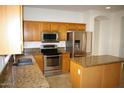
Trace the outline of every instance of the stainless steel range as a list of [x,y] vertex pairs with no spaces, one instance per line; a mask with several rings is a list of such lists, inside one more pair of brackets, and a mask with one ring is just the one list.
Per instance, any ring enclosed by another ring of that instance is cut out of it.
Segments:
[[56,45],[44,45],[42,49],[41,50],[42,54],[43,52],[44,58],[44,72],[45,76],[53,75],[58,74],[62,73],[61,72],[61,66],[62,68],[61,61],[61,53],[58,52],[58,47],[57,49]]

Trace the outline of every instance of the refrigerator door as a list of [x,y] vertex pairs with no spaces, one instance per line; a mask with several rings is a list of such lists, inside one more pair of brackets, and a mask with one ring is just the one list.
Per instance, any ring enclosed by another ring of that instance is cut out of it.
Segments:
[[74,55],[74,32],[69,32],[71,31],[67,32],[67,36],[66,47],[66,51],[69,52],[71,57]]

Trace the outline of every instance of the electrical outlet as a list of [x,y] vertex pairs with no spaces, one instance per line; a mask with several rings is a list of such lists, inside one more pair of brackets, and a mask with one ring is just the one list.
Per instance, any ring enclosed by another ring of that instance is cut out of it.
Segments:
[[80,70],[79,68],[77,73],[78,73],[79,76],[80,74]]

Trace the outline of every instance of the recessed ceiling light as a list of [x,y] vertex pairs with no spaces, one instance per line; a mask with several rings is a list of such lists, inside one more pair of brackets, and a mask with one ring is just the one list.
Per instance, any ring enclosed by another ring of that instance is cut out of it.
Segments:
[[111,7],[107,6],[109,7],[105,7],[105,9],[111,9]]

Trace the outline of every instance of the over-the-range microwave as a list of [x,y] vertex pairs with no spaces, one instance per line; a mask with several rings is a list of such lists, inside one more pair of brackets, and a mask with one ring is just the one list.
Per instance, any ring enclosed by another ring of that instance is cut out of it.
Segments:
[[56,32],[43,32],[41,36],[42,40],[42,41],[47,42],[51,42],[58,41],[58,33]]

